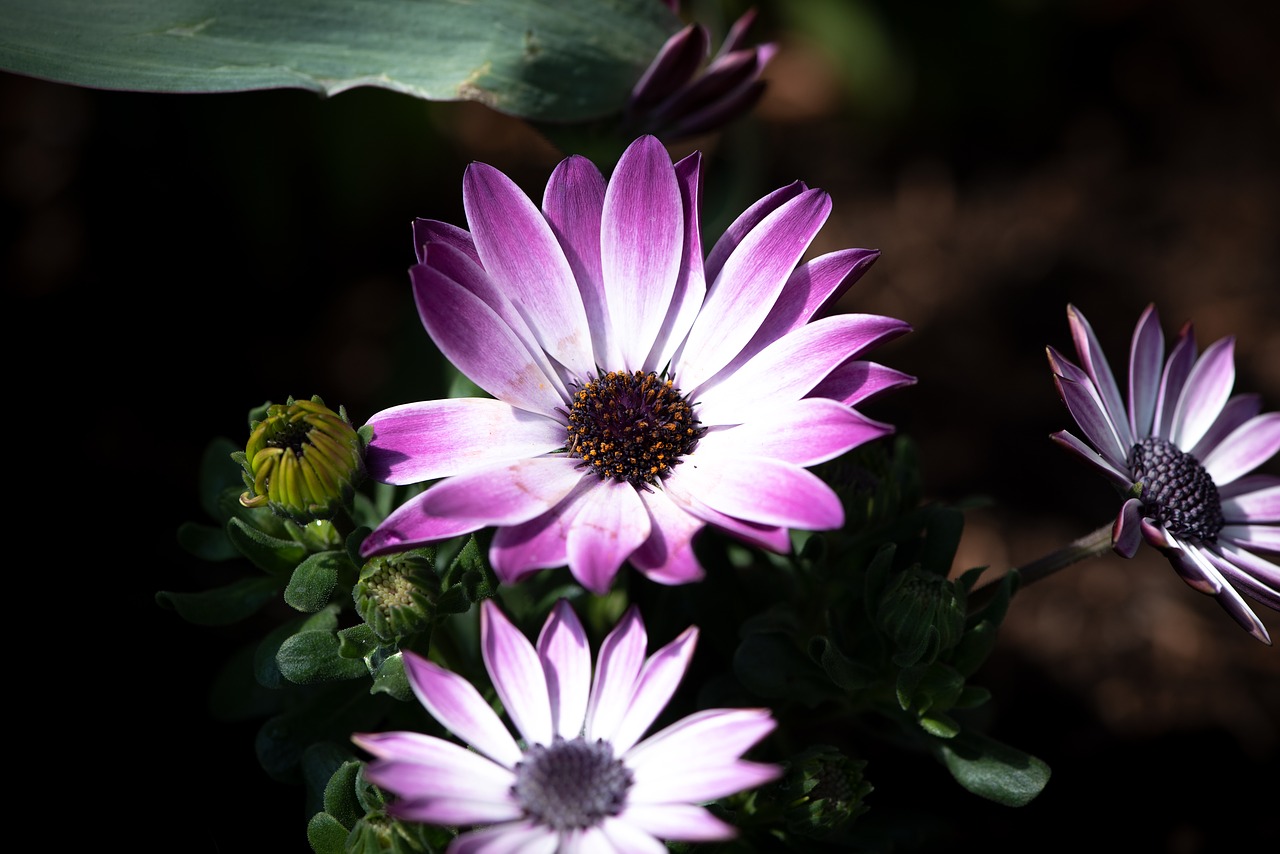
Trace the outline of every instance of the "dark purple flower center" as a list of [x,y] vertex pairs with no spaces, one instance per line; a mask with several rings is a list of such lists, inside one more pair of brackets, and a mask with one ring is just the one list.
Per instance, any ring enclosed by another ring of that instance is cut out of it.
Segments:
[[516,779],[512,792],[528,816],[537,822],[558,831],[597,826],[604,818],[617,815],[624,807],[626,795],[633,783],[633,774],[613,753],[612,746],[604,740],[589,741],[580,737],[568,741],[557,736],[551,745],[534,745],[515,766]]
[[567,415],[567,452],[579,458],[601,478],[628,482],[638,488],[647,488],[667,476],[684,455],[692,451],[704,433],[690,403],[670,379],[662,379],[656,373],[612,371],[580,386],[574,394]]
[[1221,501],[1215,484],[1199,460],[1163,439],[1149,436],[1132,447],[1127,461],[1134,481],[1142,486],[1141,498],[1145,513],[1177,536],[1212,543],[1225,524],[1221,509]]

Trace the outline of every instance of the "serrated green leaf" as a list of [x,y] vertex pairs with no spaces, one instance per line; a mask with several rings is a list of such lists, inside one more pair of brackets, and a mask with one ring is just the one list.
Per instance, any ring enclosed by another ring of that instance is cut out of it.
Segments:
[[168,591],[158,591],[155,598],[158,604],[175,611],[186,620],[197,625],[214,626],[228,625],[244,619],[255,613],[280,592],[280,581],[275,578],[255,576],[237,581],[223,587],[206,591],[188,593]]
[[327,631],[303,631],[288,638],[282,643],[276,655],[276,662],[282,675],[291,682],[302,685],[355,679],[368,674],[368,669],[362,660],[345,658],[339,654],[339,641],[334,633]]
[[108,3],[86,3],[81,0],[7,0],[0,38],[0,69],[93,88],[157,92],[226,92],[298,87],[331,96],[357,86],[381,87],[433,101],[475,100],[507,114],[547,121],[582,121],[621,112],[633,85],[667,39],[682,23],[664,4],[649,0],[294,0],[266,5],[255,0],[118,0]]
[[305,613],[314,613],[327,605],[335,587],[341,570],[351,565],[344,551],[326,551],[310,555],[295,568],[284,592],[284,599],[292,607]]
[[296,541],[277,538],[269,535],[237,518],[233,518],[228,521],[226,529],[228,537],[238,551],[252,562],[255,566],[272,575],[288,575],[307,555],[307,548]]
[[1036,797],[1043,789],[1050,777],[1050,768],[1043,761],[981,734],[965,730],[951,740],[935,742],[935,750],[958,783],[971,792],[994,802],[1013,807],[1024,806]]
[[312,816],[307,825],[307,839],[314,854],[345,854],[346,848],[346,840],[349,834],[348,828],[342,825],[337,818],[325,812],[320,812]]
[[191,555],[210,562],[220,562],[238,558],[240,554],[230,541],[222,528],[204,524],[188,522],[180,525],[177,531],[177,539],[180,546]]
[[374,676],[373,684],[370,690],[374,693],[385,693],[402,702],[407,702],[413,699],[413,694],[404,665],[402,654],[396,653],[383,661]]

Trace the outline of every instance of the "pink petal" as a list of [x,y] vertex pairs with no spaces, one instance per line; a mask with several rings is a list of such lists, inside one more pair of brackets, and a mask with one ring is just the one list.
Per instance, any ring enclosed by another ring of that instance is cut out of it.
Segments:
[[[667,854],[670,849],[661,841],[637,825],[609,815],[602,821],[599,830],[613,850],[622,854]],[[595,854],[597,848],[583,847],[580,854]]]
[[1184,385],[1196,358],[1195,334],[1191,324],[1186,324],[1181,331],[1178,339],[1166,362],[1162,376],[1153,423],[1152,435],[1170,440],[1175,426],[1174,413]]
[[645,663],[639,675],[634,693],[618,726],[610,739],[616,755],[626,752],[640,739],[661,713],[674,694],[687,670],[695,648],[698,635],[696,627],[691,627],[651,656]]
[[583,626],[567,600],[561,599],[556,602],[540,633],[537,646],[540,662],[546,677],[555,733],[567,739],[578,737],[583,729],[592,676],[592,666],[589,647]]
[[476,247],[486,270],[527,319],[544,350],[574,374],[585,377],[594,367],[586,315],[569,262],[544,217],[510,178],[487,164],[473,162],[464,173],[463,194],[464,208]]
[[1235,380],[1234,357],[1234,338],[1227,337],[1210,345],[1194,365],[1178,400],[1174,416],[1171,440],[1178,448],[1189,449],[1196,445],[1218,417],[1231,395]]
[[1223,500],[1221,505],[1224,518],[1229,523],[1280,523],[1280,485],[1274,485],[1269,487],[1242,494]]
[[626,755],[626,762],[636,778],[629,799],[631,803],[701,802],[753,787],[778,776],[781,768],[739,760],[741,755],[775,729],[776,723],[767,709],[712,709],[695,713],[673,724],[630,750]]
[[644,660],[647,642],[647,634],[638,608],[632,605],[602,643],[599,651],[584,732],[586,738],[610,740],[625,716]]
[[422,262],[425,256],[424,247],[430,243],[444,243],[462,252],[478,264],[480,260],[469,232],[452,224],[430,219],[416,218],[412,226],[415,249],[418,262]]
[[1130,498],[1122,505],[1122,509],[1114,522],[1112,536],[1114,551],[1122,557],[1131,558],[1135,555],[1143,542],[1142,527],[1142,502],[1136,498]]
[[1218,417],[1196,445],[1186,451],[1199,460],[1205,459],[1231,432],[1261,412],[1262,404],[1261,396],[1256,394],[1238,394],[1229,399]]
[[695,557],[692,544],[693,537],[705,527],[705,522],[677,506],[663,489],[638,493],[650,516],[651,524],[650,537],[629,557],[633,566],[651,580],[659,584],[676,585],[701,581],[705,576],[705,572]]
[[1254,417],[1237,428],[1217,445],[1201,462],[1206,470],[1217,485],[1225,485],[1252,471],[1276,455],[1280,448],[1280,412],[1273,412]]
[[471,799],[459,797],[440,797],[417,800],[398,800],[389,805],[387,809],[389,814],[402,820],[432,824],[453,825],[489,824],[494,822],[509,821],[520,818],[523,814],[522,808],[512,799],[505,801]]
[[352,735],[352,741],[378,759],[366,767],[366,776],[376,784],[393,792],[399,796],[412,799],[452,794],[477,799],[504,800],[515,780],[512,770],[497,764],[480,754],[452,742],[415,732],[383,732]]
[[568,530],[566,549],[569,568],[576,579],[585,587],[598,595],[606,595],[622,564],[650,535],[649,517],[635,489],[630,483],[609,480],[597,483],[584,499]]
[[[661,775],[646,773],[643,777],[637,772],[636,783],[630,793],[631,800],[636,803],[707,802],[732,794],[756,788],[781,776],[782,769],[778,766],[738,760],[715,765],[700,764],[695,767],[682,767],[678,765],[669,772]],[[697,750],[696,746],[690,745],[688,749]]]
[[670,363],[675,350],[685,337],[696,318],[706,295],[706,282],[703,268],[700,226],[701,196],[701,153],[696,151],[675,164],[674,168],[680,191],[684,226],[682,258],[670,307],[643,369],[659,371]]
[[1050,439],[1096,469],[1122,490],[1128,490],[1134,485],[1131,477],[1128,472],[1127,467],[1123,470],[1118,469],[1078,438],[1064,431],[1060,431],[1050,435]]
[[849,359],[833,370],[808,393],[806,397],[824,397],[849,405],[854,405],[871,399],[886,391],[916,384],[918,378],[873,362]]
[[668,481],[668,485],[679,478],[681,488],[696,496],[711,508],[729,516],[763,525],[812,530],[838,529],[844,523],[844,512],[840,501],[832,489],[814,474],[799,466],[767,458],[749,458],[704,454],[699,451],[687,458]]
[[1129,408],[1130,425],[1135,441],[1151,435],[1158,396],[1164,357],[1164,339],[1154,304],[1149,304],[1143,312],[1135,329],[1130,351]]
[[506,712],[528,744],[550,744],[554,733],[547,682],[536,650],[526,637],[516,628],[491,599],[485,599],[481,604],[481,649],[486,668]]
[[1114,425],[1121,445],[1127,448],[1135,443],[1129,427],[1129,420],[1112,371],[1101,347],[1089,323],[1076,307],[1068,305],[1068,318],[1071,331],[1082,366],[1090,378],[1109,421]]
[[422,508],[427,493],[421,493],[406,501],[384,519],[361,543],[360,554],[363,558],[394,551],[401,551],[474,531],[484,527],[484,522],[480,520],[430,516]]
[[430,714],[448,730],[479,751],[504,767],[511,768],[520,760],[522,753],[505,726],[473,685],[462,677],[441,667],[417,654],[406,650],[402,654],[407,675],[415,695]]
[[699,440],[698,450],[720,456],[740,454],[744,456],[776,459],[802,466],[810,466],[834,458],[859,445],[892,433],[893,426],[873,421],[841,403],[823,398],[806,398],[783,408],[762,411],[743,424],[721,430],[713,430]]
[[702,806],[691,804],[641,804],[629,803],[619,815],[616,820],[632,824],[661,839],[697,842],[725,840],[734,838],[737,834],[736,828],[717,818]]
[[550,456],[521,460],[505,465],[472,471],[445,480],[428,489],[421,503],[423,511],[434,516],[479,520],[486,526],[511,525],[527,521],[552,509],[565,498],[584,476],[577,466],[580,461],[564,456]]
[[447,854],[556,854],[559,846],[559,834],[550,829],[527,820],[487,827],[461,834],[449,843]]
[[732,517],[710,508],[694,494],[685,488],[678,477],[673,477],[664,482],[664,491],[676,505],[694,517],[725,531],[753,545],[781,554],[789,553],[791,546],[790,533],[785,527],[761,525]]
[[764,196],[739,215],[712,247],[706,259],[705,269],[708,281],[714,281],[719,275],[726,261],[748,234],[753,231],[768,215],[809,189],[803,182],[795,181]]
[[[1117,425],[1112,421],[1099,397],[1096,389],[1089,380],[1078,382],[1064,376],[1055,376],[1054,380],[1060,396],[1085,437],[1111,466],[1119,470],[1128,470],[1126,461],[1128,446],[1122,444]],[[1123,429],[1128,432],[1127,424]]]
[[613,333],[620,338],[623,363],[620,367],[630,370],[642,369],[669,309],[680,268],[684,234],[681,194],[670,156],[656,137],[645,135],[634,141],[621,156],[606,189],[601,230],[602,264],[607,305]]
[[563,501],[547,513],[518,525],[499,528],[495,533],[490,550],[490,562],[495,572],[504,583],[514,583],[541,569],[565,566],[568,562],[567,545],[568,533],[586,495],[599,484],[595,477],[584,477]]
[[697,24],[689,24],[667,39],[653,60],[632,89],[630,105],[633,110],[642,111],[650,109],[692,78],[708,55],[710,46],[709,34],[705,28]]

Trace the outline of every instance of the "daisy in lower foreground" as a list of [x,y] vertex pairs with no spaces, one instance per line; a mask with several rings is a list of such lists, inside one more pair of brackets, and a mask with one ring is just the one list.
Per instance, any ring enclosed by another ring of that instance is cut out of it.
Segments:
[[1111,531],[1114,551],[1131,558],[1144,540],[1161,550],[1186,582],[1198,591],[1215,596],[1229,614],[1256,638],[1270,645],[1269,633],[1240,593],[1274,609],[1280,609],[1280,567],[1272,560],[1280,551],[1280,477],[1253,472],[1280,451],[1280,412],[1262,414],[1260,397],[1250,394],[1234,395],[1234,338],[1226,337],[1212,344],[1198,358],[1193,329],[1187,324],[1165,362],[1165,344],[1155,307],[1149,305],[1137,324],[1131,344],[1127,406],[1091,326],[1074,306],[1068,306],[1068,319],[1081,365],[1071,363],[1050,346],[1048,354],[1060,395],[1084,435],[1085,442],[1064,431],[1051,438],[1101,471],[1127,496]]
[[474,749],[413,731],[353,735],[352,740],[375,757],[364,770],[369,781],[398,797],[388,809],[398,819],[455,827],[480,826],[453,839],[449,854],[496,852],[665,852],[662,840],[707,841],[733,838],[736,830],[699,805],[772,781],[781,768],[739,758],[776,727],[766,709],[714,709],[697,712],[641,740],[673,695],[691,660],[698,632],[693,626],[645,660],[647,635],[634,605],[601,644],[593,678],[588,643],[582,626],[568,602],[560,600],[549,615],[534,647],[489,599],[481,604],[481,652],[496,693],[521,738],[516,741],[478,690],[461,677],[407,650],[403,656],[414,693],[434,718]]
[[688,583],[704,575],[692,549],[693,536],[708,524],[774,552],[790,550],[789,529],[830,530],[844,524],[841,500],[808,468],[893,431],[852,408],[878,393],[915,382],[908,375],[859,358],[867,350],[910,330],[901,320],[861,313],[812,318],[841,295],[879,256],[876,250],[845,249],[800,262],[832,208],[828,194],[797,181],[762,198],[737,219],[704,257],[700,232],[701,160],[697,152],[675,163],[657,138],[644,135],[627,147],[609,181],[580,155],[562,161],[548,180],[540,210],[506,175],[483,163],[471,163],[463,179],[463,202],[470,230],[419,218],[413,228],[419,263],[409,271],[420,319],[440,351],[491,398],[447,399],[399,405],[374,414],[366,464],[371,478],[393,484],[436,483],[395,510],[362,542],[362,557],[405,549],[493,526],[490,562],[504,583],[565,564],[584,587],[603,595],[625,561],[661,584]]

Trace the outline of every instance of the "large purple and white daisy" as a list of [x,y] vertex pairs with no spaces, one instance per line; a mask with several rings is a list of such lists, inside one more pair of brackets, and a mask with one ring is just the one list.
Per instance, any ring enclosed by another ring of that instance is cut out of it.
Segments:
[[449,844],[449,854],[588,852],[666,852],[661,840],[706,841],[733,838],[735,830],[701,805],[777,778],[780,767],[740,758],[777,724],[765,708],[712,709],[696,712],[641,740],[673,695],[692,658],[698,631],[692,626],[646,660],[647,634],[634,605],[601,644],[593,678],[588,641],[575,612],[561,599],[548,615],[535,648],[490,599],[481,605],[482,656],[498,697],[522,740],[516,740],[478,690],[460,676],[406,650],[403,657],[414,694],[437,721],[471,746],[416,732],[400,731],[353,735],[353,741],[375,757],[364,770],[369,781],[396,796],[388,811],[399,819],[466,829]]
[[1149,305],[1140,318],[1131,343],[1127,406],[1091,326],[1074,306],[1068,306],[1068,320],[1081,364],[1071,363],[1051,347],[1046,348],[1059,393],[1084,436],[1084,441],[1064,431],[1051,437],[1107,476],[1126,497],[1112,529],[1113,549],[1123,557],[1133,557],[1144,539],[1163,552],[1184,580],[1196,590],[1215,596],[1229,614],[1257,639],[1270,644],[1268,631],[1240,594],[1280,610],[1280,567],[1270,559],[1280,552],[1280,477],[1254,472],[1280,450],[1280,412],[1262,413],[1258,394],[1232,394],[1235,378],[1233,337],[1221,338],[1198,355],[1192,325],[1184,326],[1166,361],[1164,339],[1155,307]]
[[800,262],[831,210],[829,195],[797,181],[763,197],[737,219],[704,257],[699,227],[702,160],[697,152],[675,163],[657,138],[643,135],[627,148],[609,181],[585,157],[571,156],[553,170],[540,209],[506,176],[487,164],[471,163],[462,182],[468,230],[422,218],[413,225],[419,263],[410,270],[416,304],[426,330],[442,353],[491,398],[447,399],[399,405],[374,414],[366,464],[373,479],[397,485],[440,480],[390,514],[363,542],[363,557],[403,549],[493,526],[490,562],[504,583],[563,565],[591,592],[605,593],[625,561],[659,583],[680,584],[703,578],[691,541],[708,524],[777,553],[790,549],[790,529],[831,530],[844,524],[840,499],[808,468],[893,431],[891,426],[866,418],[852,407],[880,392],[915,382],[908,375],[858,357],[910,329],[902,320],[866,314],[839,314],[812,320],[876,260],[878,250],[845,249]]

